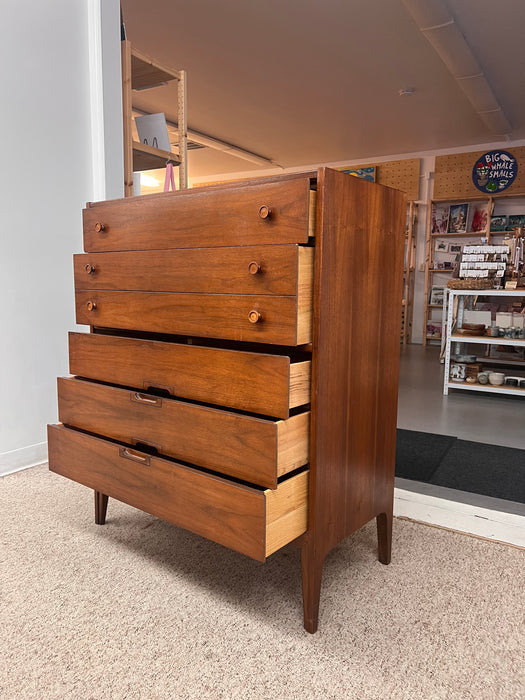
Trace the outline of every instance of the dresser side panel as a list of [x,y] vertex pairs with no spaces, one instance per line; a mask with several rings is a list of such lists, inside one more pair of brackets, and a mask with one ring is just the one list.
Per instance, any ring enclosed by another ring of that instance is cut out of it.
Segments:
[[316,550],[325,553],[339,541],[392,505],[394,478],[404,234],[406,211],[406,196],[395,190],[364,181],[329,169],[321,169],[318,191],[318,210],[316,247],[312,377],[312,418],[309,528],[317,542]]

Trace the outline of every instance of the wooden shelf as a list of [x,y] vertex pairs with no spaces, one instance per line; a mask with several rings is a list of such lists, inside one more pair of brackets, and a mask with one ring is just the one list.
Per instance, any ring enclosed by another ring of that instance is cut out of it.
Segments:
[[445,233],[432,233],[429,235],[433,238],[450,237],[484,237],[489,235],[489,232],[482,231],[484,232],[465,232],[449,233],[451,232]]
[[405,248],[403,298],[402,306],[403,320],[401,339],[404,346],[411,341],[412,335],[413,302],[415,283],[415,268],[417,236],[416,237],[418,206],[416,202],[410,201],[408,204],[408,227],[405,234]]
[[140,90],[149,89],[166,83],[175,79],[180,81],[181,75],[180,71],[175,70],[159,63],[147,55],[139,52],[135,49],[131,50],[131,88],[134,90]]
[[[187,157],[186,94],[185,71],[178,71],[163,65],[134,49],[129,41],[121,41],[122,65],[124,164],[124,196],[133,196],[133,173],[149,170],[164,168],[169,160],[179,167],[179,189],[188,188]],[[133,114],[132,91],[149,89],[164,84],[170,81],[177,81],[178,111],[178,154],[148,146],[134,140],[132,126]]]
[[176,154],[149,146],[141,143],[134,140],[132,145],[133,151],[133,172],[164,168],[169,159],[176,165],[180,164],[180,159]]

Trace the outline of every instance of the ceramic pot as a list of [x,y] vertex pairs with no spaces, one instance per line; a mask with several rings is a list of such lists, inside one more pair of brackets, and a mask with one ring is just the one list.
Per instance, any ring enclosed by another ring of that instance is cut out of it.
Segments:
[[502,373],[496,372],[491,372],[489,375],[489,383],[492,385],[498,386],[503,385],[505,377],[506,376]]

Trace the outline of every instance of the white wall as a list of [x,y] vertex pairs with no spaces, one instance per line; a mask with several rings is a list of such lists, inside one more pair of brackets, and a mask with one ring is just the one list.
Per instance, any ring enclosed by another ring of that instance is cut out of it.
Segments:
[[[56,398],[56,376],[68,374],[67,351],[67,331],[75,327],[72,264],[72,253],[82,251],[81,211],[86,201],[92,200],[99,183],[93,176],[94,143],[103,138],[103,131],[92,131],[91,89],[98,81],[90,82],[90,33],[100,13],[99,0],[48,0],[42,3],[31,0],[3,0],[0,28],[0,64],[2,68],[2,108],[0,112],[0,133],[2,141],[2,165],[0,173],[1,219],[0,248],[0,474],[44,460],[46,456],[46,423],[57,421]],[[104,0],[105,10],[113,18],[114,34],[109,43],[119,47],[118,0]],[[110,175],[108,191],[117,191]],[[113,113],[111,124],[117,124],[118,114]],[[98,148],[98,163],[105,150]],[[104,113],[98,121],[104,123]]]

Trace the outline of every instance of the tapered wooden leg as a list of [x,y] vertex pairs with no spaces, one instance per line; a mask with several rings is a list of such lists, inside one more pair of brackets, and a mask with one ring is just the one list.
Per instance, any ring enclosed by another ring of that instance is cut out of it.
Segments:
[[304,623],[304,627],[308,632],[313,633],[317,632],[322,572],[324,557],[320,557],[314,553],[313,546],[305,542],[301,548],[301,562],[303,601]]
[[380,562],[384,564],[389,564],[391,560],[392,528],[392,524],[393,516],[391,511],[380,513],[377,517],[378,551],[378,557]]
[[108,496],[98,491],[94,491],[95,505],[95,524],[105,525],[108,501]]

